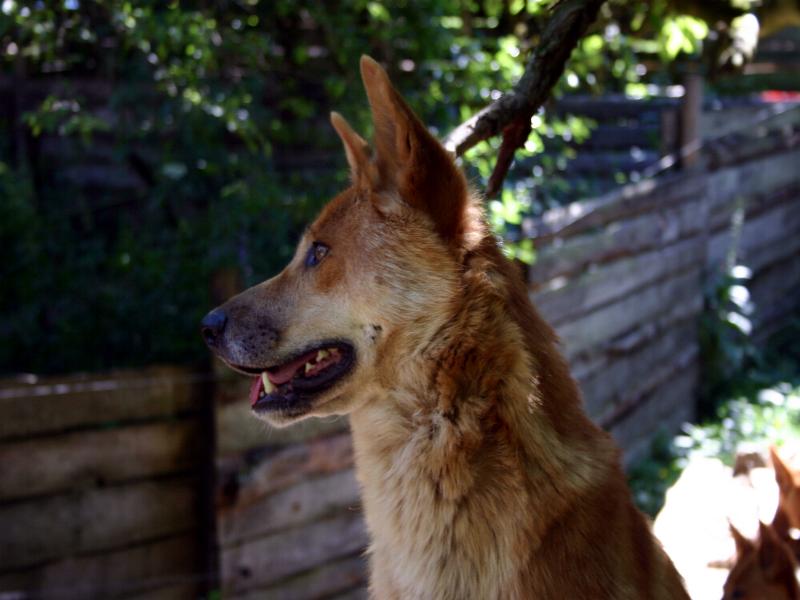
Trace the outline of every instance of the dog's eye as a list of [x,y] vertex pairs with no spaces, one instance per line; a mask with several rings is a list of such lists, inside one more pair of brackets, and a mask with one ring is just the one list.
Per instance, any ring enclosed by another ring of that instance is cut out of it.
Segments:
[[305,261],[305,265],[308,267],[312,267],[318,265],[325,257],[329,253],[329,248],[325,245],[318,242],[314,242],[309,249]]

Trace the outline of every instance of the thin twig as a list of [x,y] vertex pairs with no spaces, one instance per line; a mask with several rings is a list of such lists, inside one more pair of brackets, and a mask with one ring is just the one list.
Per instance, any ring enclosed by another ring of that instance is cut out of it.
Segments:
[[503,130],[503,140],[500,148],[498,152],[498,157],[493,171],[489,179],[486,192],[486,198],[492,198],[500,191],[504,179],[513,161],[516,150],[524,145],[532,129],[530,118],[521,118],[512,123]]

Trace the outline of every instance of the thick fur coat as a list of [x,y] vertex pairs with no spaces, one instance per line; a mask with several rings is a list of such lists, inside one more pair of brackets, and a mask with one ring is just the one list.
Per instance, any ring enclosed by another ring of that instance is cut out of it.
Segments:
[[304,236],[294,259],[280,275],[235,297],[216,311],[224,311],[224,325],[206,336],[219,355],[231,365],[250,374],[277,373],[289,358],[323,340],[340,340],[354,353],[353,365],[338,382],[311,396],[260,396],[254,405],[256,414],[279,426],[310,416],[349,413],[366,518],[370,536],[371,596],[376,599],[688,599],[677,573],[632,502],[612,439],[585,416],[579,392],[557,347],[557,336],[532,307],[517,266],[505,259],[462,175],[449,154],[416,118],[377,63],[364,56],[360,66],[375,124],[374,144],[372,148],[335,112],[331,121],[343,141],[352,174],[352,186],[330,202]]

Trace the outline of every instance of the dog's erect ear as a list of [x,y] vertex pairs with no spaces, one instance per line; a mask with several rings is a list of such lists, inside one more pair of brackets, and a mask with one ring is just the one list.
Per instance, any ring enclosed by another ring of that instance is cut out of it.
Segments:
[[350,167],[353,183],[357,185],[363,184],[370,185],[375,184],[375,166],[371,161],[371,150],[365,140],[355,132],[346,120],[338,112],[332,112],[330,116],[331,123],[341,139],[344,146],[348,163]]
[[738,530],[729,520],[729,528],[736,545],[736,553],[738,558],[741,558],[745,555],[755,550],[755,544],[738,531]]
[[419,120],[392,85],[386,73],[378,63],[366,56],[362,56],[360,65],[362,77],[371,108],[375,131],[375,165],[380,188],[398,193],[402,200],[416,209],[425,211],[432,219],[440,236],[448,242],[458,241],[463,233],[467,196],[466,181],[449,154]]
[[783,461],[777,452],[776,447],[772,446],[770,448],[770,453],[773,466],[775,473],[775,478],[781,492],[785,494],[788,494],[794,485],[793,478],[790,470]]
[[780,581],[785,581],[790,584],[794,577],[794,567],[789,548],[778,537],[772,528],[760,521],[759,526],[759,537],[760,539],[758,553],[759,563],[762,569],[770,580],[775,582]]

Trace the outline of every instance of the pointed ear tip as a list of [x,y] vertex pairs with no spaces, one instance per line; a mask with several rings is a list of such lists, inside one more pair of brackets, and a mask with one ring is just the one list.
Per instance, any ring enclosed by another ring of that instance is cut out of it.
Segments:
[[729,529],[734,539],[740,542],[747,544],[751,544],[751,540],[742,534],[734,525],[729,519],[728,521]]
[[383,80],[387,80],[388,78],[384,69],[380,64],[368,55],[365,54],[361,56],[360,63],[360,67],[362,78],[365,82],[368,80],[372,81],[376,79]]
[[364,143],[360,136],[352,127],[346,119],[339,113],[333,110],[330,114],[330,121],[333,127],[340,136],[344,139],[356,141]]
[[762,545],[765,543],[772,545],[778,544],[779,546],[781,542],[778,537],[773,528],[767,525],[760,521],[759,524],[759,538]]
[[331,111],[330,116],[330,121],[334,129],[342,136],[346,136],[351,137],[355,133],[345,118],[339,113],[335,111]]
[[373,58],[366,54],[362,54],[360,58],[360,66],[362,70],[365,69],[373,68],[377,66],[379,67],[378,63]]
[[759,521],[759,534],[762,539],[767,538],[771,540],[775,539],[776,535],[774,529],[770,526],[766,524],[762,521]]

